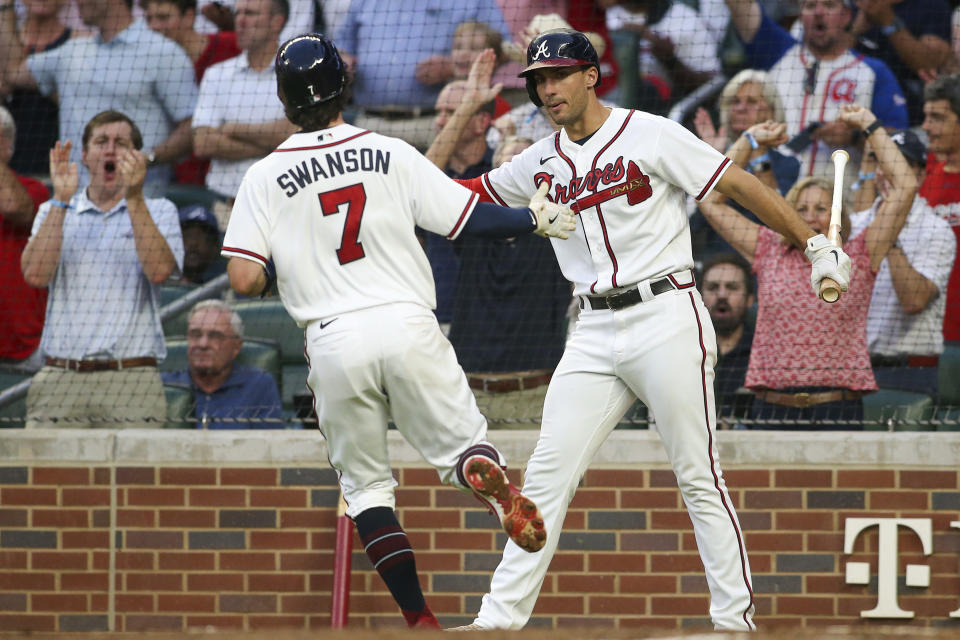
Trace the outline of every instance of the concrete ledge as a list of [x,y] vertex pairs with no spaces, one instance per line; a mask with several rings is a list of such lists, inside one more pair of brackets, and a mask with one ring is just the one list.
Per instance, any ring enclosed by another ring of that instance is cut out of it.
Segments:
[[[237,464],[328,465],[324,438],[315,430],[254,431],[242,430],[195,431],[191,430],[86,430],[70,429],[0,430],[0,466],[41,463],[92,464],[167,464],[187,466],[228,463]],[[721,431],[717,437],[721,463],[724,467],[788,465],[810,467],[864,466],[873,467],[881,465],[955,469],[960,459],[960,432],[819,432]],[[655,430],[614,431],[599,450],[592,466],[622,467],[631,465],[668,466],[664,451]],[[489,431],[490,440],[499,447],[512,467],[524,466],[537,441],[539,431]],[[396,430],[388,433],[392,461],[399,466],[426,466],[418,454]]]

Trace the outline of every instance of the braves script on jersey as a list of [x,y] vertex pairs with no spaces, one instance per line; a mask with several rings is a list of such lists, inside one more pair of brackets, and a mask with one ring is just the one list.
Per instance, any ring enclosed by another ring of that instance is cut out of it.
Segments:
[[575,294],[595,294],[693,268],[692,249],[684,200],[687,192],[699,200],[709,193],[729,162],[720,152],[706,153],[702,142],[682,127],[666,119],[642,112],[614,108],[604,125],[582,146],[569,140],[564,130],[537,143],[512,160],[487,174],[481,179],[488,196],[497,203],[518,206],[528,201],[543,180],[550,182],[549,197],[556,202],[567,204],[580,214],[578,229],[567,241],[552,243],[564,275],[575,284]]
[[414,232],[415,225],[453,239],[459,234],[478,200],[474,194],[452,181],[406,142],[344,124],[319,132],[294,134],[272,153],[252,166],[246,175],[238,193],[224,241],[223,255],[257,260],[265,265],[272,256],[277,268],[279,293],[288,311],[300,326],[344,312],[392,302],[412,302],[432,309],[435,305],[435,291],[430,267]]

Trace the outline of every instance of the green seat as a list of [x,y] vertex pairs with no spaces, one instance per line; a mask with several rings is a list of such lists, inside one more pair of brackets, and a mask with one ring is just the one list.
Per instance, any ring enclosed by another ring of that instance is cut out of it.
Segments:
[[894,431],[928,431],[933,430],[933,426],[928,422],[903,424],[899,421],[928,421],[934,416],[934,400],[925,394],[894,389],[881,389],[877,392],[863,396],[864,414],[864,429],[870,431],[888,431],[888,421],[894,420]]
[[[279,346],[275,340],[246,336],[235,363],[259,368],[271,374],[280,389],[282,377],[282,372]],[[166,339],[167,356],[158,367],[161,372],[166,372],[182,370],[187,368],[187,339],[183,337],[174,337]]]
[[[161,285],[159,293],[159,303],[161,308],[173,302],[197,288],[196,285],[185,283],[179,283],[171,282]],[[188,317],[190,309],[187,309],[176,315],[162,320],[164,334],[169,336],[176,335],[184,335],[186,331]]]
[[195,422],[189,420],[193,415],[195,403],[192,391],[188,386],[172,383],[165,383],[164,388],[167,404],[167,421],[163,428],[181,428],[192,429],[196,427]]
[[280,387],[283,408],[288,411],[295,411],[294,395],[305,391],[306,372],[308,368],[304,354],[304,330],[298,327],[278,299],[244,301],[237,303],[234,308],[243,320],[245,335],[266,337],[279,342],[282,373],[279,379],[283,381]]
[[[960,345],[947,344],[939,358],[938,373],[938,385],[939,389],[938,406],[935,418],[940,420],[960,422]],[[941,424],[936,426],[938,431],[960,431],[960,424]]]
[[200,185],[178,184],[169,184],[163,196],[172,201],[179,209],[191,205],[201,205],[212,209],[215,203],[224,199],[222,196]]
[[[25,394],[0,406],[0,428],[23,428],[25,425],[26,407],[26,396]],[[25,373],[3,369],[0,369],[0,391],[4,390],[17,384],[32,376]]]

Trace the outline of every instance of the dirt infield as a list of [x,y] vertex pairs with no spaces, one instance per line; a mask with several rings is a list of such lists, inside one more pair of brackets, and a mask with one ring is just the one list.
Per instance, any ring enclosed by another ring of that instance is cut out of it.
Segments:
[[[632,640],[636,639],[679,640],[889,640],[897,639],[918,640],[954,640],[959,636],[957,627],[941,629],[895,626],[846,627],[830,626],[821,628],[793,629],[781,628],[751,633],[715,633],[702,630],[686,632],[668,631],[643,631],[588,628],[556,630],[530,629],[519,631],[487,631],[470,633],[485,640],[581,640],[586,638],[602,640]],[[193,631],[178,633],[111,633],[105,632],[83,633],[0,633],[0,638],[29,638],[33,640],[90,640],[94,638],[156,640],[277,640],[315,640],[319,637],[333,637],[344,640],[405,640],[423,637],[425,632],[390,629],[352,630],[329,630],[319,629],[312,631],[209,632]]]

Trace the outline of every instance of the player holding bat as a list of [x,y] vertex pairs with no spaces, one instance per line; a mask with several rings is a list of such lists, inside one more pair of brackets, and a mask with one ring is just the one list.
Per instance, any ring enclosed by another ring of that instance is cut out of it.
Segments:
[[[713,194],[699,206],[712,226],[752,264],[758,279],[758,315],[745,385],[757,393],[751,414],[754,419],[773,421],[756,428],[785,429],[858,429],[863,416],[862,394],[876,390],[866,342],[866,320],[875,278],[884,258],[904,224],[918,186],[915,176],[899,149],[870,110],[850,104],[841,110],[839,120],[861,131],[878,160],[882,197],[873,222],[855,237],[849,237],[850,221],[846,207],[841,208],[840,232],[843,248],[853,262],[850,288],[835,304],[823,305],[803,282],[808,268],[801,251],[773,230],[748,220]],[[817,233],[827,233],[831,220],[831,206],[836,185],[823,178],[803,178],[790,191],[785,198]],[[777,144],[784,131],[782,125],[763,123],[748,130],[758,139]],[[823,420],[851,421],[851,424],[821,424]],[[781,420],[799,421],[793,424],[781,424]]]

